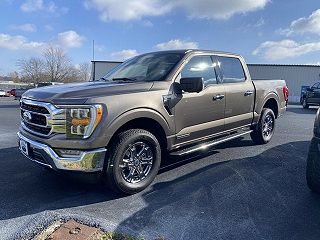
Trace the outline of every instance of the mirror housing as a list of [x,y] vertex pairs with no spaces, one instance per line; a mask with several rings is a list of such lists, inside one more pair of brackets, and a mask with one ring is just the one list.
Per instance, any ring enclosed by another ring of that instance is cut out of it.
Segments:
[[194,92],[198,93],[202,91],[203,89],[203,78],[201,77],[189,77],[187,78],[182,78],[181,77],[179,86],[180,90],[182,90],[186,92],[192,93]]

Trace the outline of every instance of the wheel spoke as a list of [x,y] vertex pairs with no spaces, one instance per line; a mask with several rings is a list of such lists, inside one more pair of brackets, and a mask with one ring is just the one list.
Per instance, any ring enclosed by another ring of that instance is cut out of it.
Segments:
[[130,148],[131,156],[132,158],[136,156],[137,156],[137,150],[135,146],[133,146]]
[[139,157],[143,155],[143,153],[145,153],[147,149],[146,144],[142,143],[141,149],[137,155],[137,157]]
[[141,159],[141,165],[152,165],[152,162],[153,158],[151,155],[150,157],[146,157]]
[[145,176],[145,174],[142,168],[140,167],[139,166],[136,170],[138,175],[139,180],[141,181]]
[[134,172],[135,174],[136,169],[132,167],[128,168],[130,169],[130,171],[127,177],[127,180],[131,183],[134,177]]
[[132,164],[129,160],[127,161],[126,162],[124,158],[123,160],[123,164],[119,165],[120,168],[127,168],[133,166],[133,162]]

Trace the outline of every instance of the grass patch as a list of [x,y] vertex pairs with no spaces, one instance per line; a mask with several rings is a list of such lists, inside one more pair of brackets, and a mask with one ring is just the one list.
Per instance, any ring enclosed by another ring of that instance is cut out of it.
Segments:
[[[135,237],[125,234],[116,233],[110,232],[106,232],[101,236],[100,240],[144,240],[144,238],[140,237]],[[161,236],[155,239],[156,240],[166,240],[165,237]]]
[[125,234],[115,233],[111,232],[107,232],[105,233],[101,236],[100,240],[144,240],[144,238],[135,237]]

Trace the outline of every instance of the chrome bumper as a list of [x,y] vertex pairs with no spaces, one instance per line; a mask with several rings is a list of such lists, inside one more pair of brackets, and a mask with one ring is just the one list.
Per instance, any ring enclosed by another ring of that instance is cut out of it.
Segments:
[[32,161],[50,168],[57,170],[66,170],[87,172],[91,172],[102,171],[106,152],[106,148],[102,148],[90,151],[84,151],[77,157],[61,157],[49,146],[29,139],[24,136],[18,131],[18,143],[20,143],[20,139],[27,142],[30,152],[27,156],[20,148],[21,153],[26,157]]

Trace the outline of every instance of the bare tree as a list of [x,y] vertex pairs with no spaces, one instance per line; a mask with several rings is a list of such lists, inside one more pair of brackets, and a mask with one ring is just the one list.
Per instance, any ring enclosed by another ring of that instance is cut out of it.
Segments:
[[89,81],[91,73],[91,68],[89,63],[81,63],[79,66],[79,81]]
[[44,50],[43,55],[43,56],[45,60],[45,65],[46,73],[47,73],[49,77],[49,81],[56,82],[64,82],[69,76],[71,69],[72,71],[71,61],[67,55],[63,50],[63,49],[57,47],[49,46],[48,48]]
[[67,76],[65,77],[63,82],[65,83],[78,82],[79,82],[80,76],[80,74],[79,69],[73,66],[72,65],[69,69],[69,72]]
[[20,82],[20,77],[18,73],[19,72],[13,71],[15,72],[10,72],[8,75],[8,76],[10,79],[12,81],[16,83]]
[[62,49],[57,47],[50,46],[44,50],[42,54],[42,58],[37,58],[33,57],[27,60],[19,60],[17,64],[19,66],[21,74],[21,81],[36,83],[43,82],[69,82],[84,81],[88,81],[90,77],[90,63],[83,63],[76,67],[72,64],[70,59],[66,53]]
[[21,75],[21,80],[27,82],[38,83],[44,80],[45,76],[44,69],[45,71],[45,65],[42,59],[40,58],[35,58],[33,57],[27,60],[18,60],[17,64],[20,69]]

